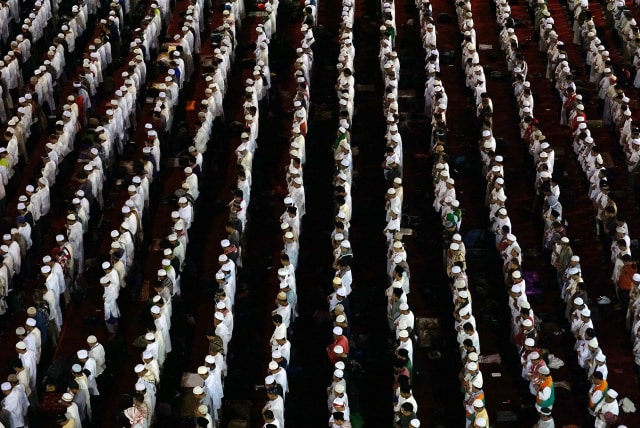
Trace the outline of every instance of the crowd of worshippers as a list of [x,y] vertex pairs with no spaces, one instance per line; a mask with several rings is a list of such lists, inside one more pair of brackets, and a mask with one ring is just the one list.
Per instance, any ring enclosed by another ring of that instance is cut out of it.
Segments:
[[[218,259],[220,268],[216,274],[216,309],[212,326],[207,333],[209,348],[204,365],[198,368],[198,373],[204,380],[204,385],[194,387],[192,391],[196,399],[197,426],[211,427],[220,420],[224,380],[227,371],[226,358],[233,331],[233,312],[238,272],[242,267],[242,244],[245,240],[244,233],[251,220],[248,215],[251,192],[253,157],[259,141],[259,118],[261,103],[271,85],[269,69],[269,43],[275,32],[278,4],[274,2],[265,5],[268,18],[256,28],[257,40],[254,54],[256,62],[252,77],[245,81],[243,110],[245,123],[239,146],[235,150],[237,158],[237,184],[229,205],[229,219],[225,226],[228,237],[221,242],[222,252]],[[288,194],[284,200],[285,210],[280,218],[283,246],[280,261],[282,265],[277,271],[279,287],[272,316],[274,330],[269,341],[271,360],[267,365],[265,384],[267,399],[262,412],[265,426],[284,427],[284,401],[289,390],[287,372],[291,356],[291,345],[287,338],[291,326],[297,316],[296,270],[298,265],[300,226],[301,218],[306,214],[303,178],[303,165],[306,160],[305,141],[310,97],[309,88],[315,42],[312,29],[306,23],[300,27],[301,44],[296,51],[295,71],[296,93],[293,103],[295,109],[290,141],[290,161],[286,168],[286,179]]]
[[[285,181],[288,194],[284,199],[284,211],[279,217],[283,248],[280,255],[281,266],[277,271],[279,288],[276,295],[275,306],[271,313],[274,328],[268,343],[271,359],[268,364],[264,381],[267,399],[262,409],[263,426],[270,428],[285,428],[285,404],[289,390],[287,369],[291,364],[291,344],[288,339],[293,324],[298,316],[298,304],[296,278],[300,252],[301,219],[306,215],[306,209],[303,166],[306,162],[306,139],[309,120],[311,72],[314,62],[315,40],[312,27],[315,22],[316,2],[307,2],[307,14],[297,33],[300,38],[299,47],[295,49],[294,76],[296,87],[296,94],[293,100],[294,111],[289,140],[289,161],[285,167]],[[244,158],[239,154],[239,163]]]
[[[480,341],[471,304],[471,298],[466,271],[466,247],[459,232],[462,222],[462,209],[456,195],[455,180],[450,173],[446,143],[447,139],[447,117],[448,97],[440,73],[440,57],[437,47],[437,37],[436,24],[431,3],[424,0],[417,3],[420,13],[421,34],[425,51],[426,73],[424,113],[431,122],[430,151],[434,157],[432,172],[434,191],[433,209],[441,216],[444,231],[445,247],[443,254],[443,261],[450,283],[454,306],[454,323],[463,367],[459,375],[459,379],[464,396],[465,427],[481,428],[490,426],[489,416],[485,405],[484,384],[482,374],[479,368]],[[486,92],[486,79],[476,51],[476,35],[470,1],[457,1],[456,6],[458,26],[462,36],[462,65],[465,75],[465,84],[470,93],[479,121],[487,121],[490,125],[493,112],[492,103]],[[481,148],[491,134],[490,127],[482,133]]]
[[[408,297],[411,291],[408,255],[403,241],[404,234],[401,228],[404,201],[403,180],[403,149],[402,138],[399,130],[400,112],[398,102],[398,95],[400,75],[400,62],[395,44],[396,34],[395,3],[382,1],[381,6],[383,14],[383,23],[380,27],[380,35],[379,64],[385,87],[382,100],[383,112],[386,124],[384,161],[382,167],[387,189],[385,193],[385,216],[386,224],[383,231],[387,246],[387,273],[389,286],[385,291],[387,302],[386,314],[390,333],[393,338],[393,396],[394,428],[412,428],[422,426],[418,415],[418,403],[413,395],[414,357],[413,343],[416,339],[415,326],[415,317],[409,306]],[[427,52],[428,60],[438,56],[434,39],[429,42],[428,46],[433,52]]]
[[[588,305],[588,297],[581,277],[580,258],[573,254],[563,218],[559,187],[553,175],[555,155],[533,114],[533,94],[527,76],[527,65],[519,50],[509,6],[504,0],[497,3],[497,19],[501,27],[501,47],[506,53],[521,121],[521,138],[527,143],[536,171],[536,206],[544,223],[543,244],[552,266],[556,269],[561,295],[567,305],[565,314],[576,341],[574,347],[579,365],[590,383],[588,410],[597,427],[604,427],[616,420],[619,413],[616,391],[610,388],[606,380],[608,373],[605,354],[599,346]],[[482,73],[477,54],[470,3],[458,2],[458,19],[463,36],[463,60],[466,64],[467,85],[476,101],[477,113],[481,125],[479,147],[487,184],[486,202],[497,249],[502,257],[512,319],[512,341],[521,355],[522,377],[535,401],[535,409],[539,412],[538,428],[555,426],[551,415],[556,392],[550,370],[553,364],[538,346],[537,321],[526,295],[527,285],[523,276],[522,253],[506,209],[503,157],[496,154],[496,143],[492,128],[493,105],[487,93],[477,90],[483,84]],[[590,183],[589,195],[592,200],[599,234],[607,249],[611,245],[612,277],[620,303],[626,307],[631,293],[627,327],[635,326],[637,293],[640,276],[636,272],[635,261],[631,259],[628,226],[611,198],[602,159],[589,133],[580,95],[575,95],[575,88],[562,44],[553,28],[553,20],[544,2],[537,2],[535,7],[536,27],[540,29],[540,51],[548,53],[547,78],[555,83],[563,105],[560,123],[572,127],[574,143],[573,147]],[[461,219],[447,161],[442,128],[437,126],[442,120],[442,111],[446,106],[446,96],[434,65],[432,75],[427,84],[425,106],[434,116],[433,152],[438,158],[433,170],[436,196],[434,206],[441,214],[449,244],[445,252],[447,270],[452,279],[454,297],[456,326],[464,367],[460,376],[465,392],[467,426],[484,426],[489,423],[484,408],[483,380],[478,364],[480,344],[472,311],[465,260],[465,247],[458,232]],[[616,87],[618,94],[609,98],[618,100],[608,106],[620,128],[623,147],[631,147],[623,132],[629,129],[627,100]],[[592,68],[591,79],[606,87],[600,93],[602,99],[611,81],[611,69],[604,67]],[[631,150],[627,150],[630,170],[638,163]],[[601,55],[604,50],[598,41],[592,49]],[[638,356],[637,334],[633,333],[634,351]]]
[[[13,0],[0,5],[1,43],[7,45],[9,36],[19,31],[11,49],[0,65],[0,120],[8,125],[5,135],[6,147],[0,149],[0,198],[5,209],[5,189],[20,158],[28,162],[26,143],[35,128],[41,132],[47,127],[45,114],[55,111],[65,81],[73,79],[72,94],[65,98],[53,133],[48,138],[35,185],[28,185],[18,198],[16,226],[4,235],[1,250],[4,259],[0,270],[2,311],[6,310],[5,299],[12,288],[12,278],[19,278],[37,262],[33,260],[34,246],[41,245],[41,233],[49,221],[50,203],[49,188],[55,184],[60,162],[74,149],[75,138],[86,130],[99,98],[109,99],[103,84],[107,74],[114,70],[113,60],[121,55],[119,35],[132,13],[128,2],[122,5],[112,3],[104,11],[96,1],[69,6],[71,12],[58,22],[59,1],[36,1],[31,11]],[[160,50],[159,35],[172,18],[168,1],[152,2],[129,47],[130,61],[125,61],[121,74],[124,84],[111,94],[111,100],[106,102],[105,120],[94,129],[97,142],[87,152],[88,161],[76,176],[80,187],[75,191],[66,215],[65,232],[55,236],[56,245],[43,257],[40,269],[42,284],[33,293],[34,306],[28,308],[24,326],[16,328],[16,358],[11,362],[14,372],[1,387],[4,397],[0,422],[5,426],[28,426],[28,407],[37,407],[40,385],[35,384],[43,345],[48,344],[55,348],[63,324],[63,307],[68,303],[77,277],[85,272],[83,235],[87,232],[91,214],[97,215],[104,208],[103,187],[116,157],[122,153],[137,124],[136,104],[147,82],[146,63]],[[223,114],[221,96],[214,93],[225,91],[232,46],[236,46],[233,27],[245,12],[239,10],[241,1],[228,5],[222,30],[222,47],[216,51],[216,72],[208,76],[208,81],[221,76],[220,85],[209,84],[206,103],[202,108],[197,138],[189,149],[190,166],[184,169],[184,179],[176,192],[177,210],[171,213],[172,227],[166,241],[149,317],[153,320],[143,335],[146,347],[131,379],[135,383],[133,405],[124,412],[132,426],[147,428],[154,418],[155,396],[166,355],[171,352],[171,299],[180,294],[180,272],[184,264],[189,229],[194,219],[193,206],[198,197],[198,180],[213,121]],[[144,124],[146,137],[138,174],[132,177],[127,188],[128,199],[121,208],[122,223],[110,233],[111,243],[107,261],[101,265],[104,275],[99,279],[103,288],[105,327],[111,338],[118,332],[120,290],[126,286],[136,249],[143,242],[142,217],[148,214],[150,188],[161,167],[159,139],[166,136],[172,125],[173,110],[177,105],[183,84],[189,81],[193,70],[192,52],[199,53],[201,22],[204,24],[203,1],[184,2],[186,12],[172,42],[181,46],[182,51],[174,51],[165,65],[166,71],[153,82],[160,89],[153,101],[153,122]],[[79,427],[92,422],[92,403],[99,394],[97,380],[105,370],[105,350],[93,334],[87,338],[87,346],[77,352],[71,370],[72,377],[59,402],[67,411],[57,416],[57,422],[64,427]],[[104,15],[84,55],[79,53],[88,21]],[[76,57],[83,56],[81,71],[75,72]],[[47,57],[42,65],[37,67],[38,58]],[[19,27],[21,17],[28,16]]]
[[[636,368],[640,371],[639,309],[638,303],[640,276],[637,272],[637,263],[631,252],[631,240],[629,228],[612,195],[603,157],[590,131],[584,111],[583,101],[573,77],[567,52],[554,27],[554,21],[546,5],[539,3],[535,9],[536,24],[540,35],[539,49],[547,54],[547,78],[555,83],[563,105],[563,114],[572,131],[572,148],[589,184],[588,195],[593,204],[597,233],[603,245],[605,259],[610,261],[612,281],[618,302],[626,313],[626,327],[630,332]],[[578,256],[574,255],[562,221],[562,206],[547,215],[546,248],[553,249],[552,261],[558,272],[562,296],[567,304],[567,314],[571,313],[572,331],[581,342],[577,346],[580,367],[589,367],[589,374],[599,377],[590,390],[590,412],[596,411],[596,427],[615,420],[618,414],[617,401],[606,400],[608,392],[606,358],[599,346],[590,316],[589,303]],[[589,71],[589,81],[597,86],[598,97],[603,109],[603,124],[614,126],[621,149],[625,156],[631,186],[637,186],[635,175],[640,157],[640,130],[633,124],[630,100],[624,93],[624,85],[619,83],[608,51],[596,33],[594,21],[586,1],[570,5],[573,12],[573,44],[582,46],[586,53],[583,60]],[[629,10],[621,2],[608,2],[604,17],[617,30],[624,58],[628,60],[632,57],[635,65],[638,57],[636,42],[638,27]],[[533,137],[542,133],[531,112],[527,133]],[[616,417],[605,418],[597,412],[598,403],[604,401],[609,401],[609,412]]]

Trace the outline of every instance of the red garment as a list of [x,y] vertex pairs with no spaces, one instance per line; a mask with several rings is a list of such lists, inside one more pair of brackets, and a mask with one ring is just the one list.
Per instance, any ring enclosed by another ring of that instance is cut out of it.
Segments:
[[572,121],[571,124],[572,131],[575,131],[578,127],[579,123],[577,120],[578,117],[583,117],[585,122],[587,121],[586,116],[584,113],[580,112],[576,114],[576,115]]
[[332,344],[327,347],[327,353],[332,365],[341,360],[341,357],[339,356],[333,351],[334,347],[340,345],[343,349],[343,353],[348,355],[349,351],[349,343],[348,339],[344,336],[338,336]]
[[631,263],[633,264],[628,264],[624,265],[622,269],[619,278],[618,285],[618,289],[630,291],[633,287],[633,276],[637,271],[635,263]]
[[509,244],[507,238],[506,240],[506,237],[500,241],[497,247],[498,251],[502,252],[503,251],[507,248]]
[[577,98],[575,94],[574,94],[567,98],[567,99],[563,105],[563,107],[567,109],[570,109],[574,106],[573,105],[577,100]]
[[531,369],[530,370],[530,380],[533,385],[539,385],[541,381],[540,377],[538,371],[539,373],[540,367],[541,368],[547,364],[545,362],[541,357],[539,361],[536,365],[532,365]]
[[524,135],[524,140],[529,144],[531,144],[532,143],[531,138],[531,136],[534,131],[534,126],[531,124],[529,124],[526,129]]

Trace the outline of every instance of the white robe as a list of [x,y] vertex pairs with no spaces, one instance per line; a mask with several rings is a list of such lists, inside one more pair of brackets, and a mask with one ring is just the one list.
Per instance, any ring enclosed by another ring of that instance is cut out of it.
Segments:
[[9,412],[11,417],[12,427],[21,427],[25,425],[26,408],[23,407],[23,401],[20,396],[20,391],[14,388],[9,395],[6,396],[2,401],[2,407]]
[[284,427],[284,402],[282,397],[278,396],[277,395],[276,399],[267,401],[263,409],[263,410],[270,410],[274,413],[274,418],[277,420],[281,427]]
[[32,391],[36,391],[37,367],[36,356],[34,352],[28,350],[24,353],[19,354],[19,357],[22,362],[24,367],[29,370],[29,386]]
[[100,343],[96,343],[93,348],[89,349],[89,355],[96,363],[96,374],[95,372],[96,377],[100,376],[104,371],[107,366],[105,360],[104,346]]
[[99,395],[99,391],[98,391],[96,379],[97,367],[97,362],[92,358],[90,356],[84,364],[83,369],[87,370],[91,373],[87,376],[89,383],[89,391],[91,395]]

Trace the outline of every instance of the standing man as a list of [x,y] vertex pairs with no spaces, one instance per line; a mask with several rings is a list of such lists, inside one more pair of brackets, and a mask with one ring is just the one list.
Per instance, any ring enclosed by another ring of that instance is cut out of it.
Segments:
[[27,415],[27,411],[29,404],[25,394],[17,388],[13,387],[10,382],[5,382],[0,385],[0,388],[4,396],[2,403],[2,408],[7,411],[10,415],[12,425],[11,426],[16,428],[20,428],[28,426],[28,420],[26,420]]

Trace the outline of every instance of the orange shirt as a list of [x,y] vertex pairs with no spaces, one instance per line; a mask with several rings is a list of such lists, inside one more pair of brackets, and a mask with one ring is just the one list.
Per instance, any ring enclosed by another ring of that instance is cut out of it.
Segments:
[[624,265],[621,271],[618,284],[618,289],[630,291],[633,287],[633,276],[637,270],[634,264],[628,264]]
[[[604,394],[605,396],[607,389],[608,391],[608,384],[606,380],[602,380],[600,384],[601,385],[593,385],[590,390],[591,397],[596,391],[601,391],[602,393],[602,398],[600,399],[604,399]],[[593,403],[590,398],[589,403],[589,408],[594,410],[597,403]]]

